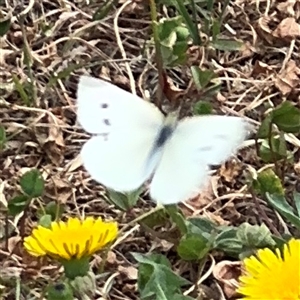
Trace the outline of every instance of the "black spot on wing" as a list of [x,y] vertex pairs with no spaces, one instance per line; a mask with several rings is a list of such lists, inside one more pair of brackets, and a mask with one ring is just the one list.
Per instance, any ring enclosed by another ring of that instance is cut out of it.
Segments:
[[104,119],[103,121],[105,125],[110,126],[111,124],[109,120],[110,119]]

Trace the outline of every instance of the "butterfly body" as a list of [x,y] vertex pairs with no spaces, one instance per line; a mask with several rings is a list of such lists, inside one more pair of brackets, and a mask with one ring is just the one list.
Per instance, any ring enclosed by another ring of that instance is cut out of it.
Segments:
[[115,86],[104,81],[82,75],[79,82],[78,93],[78,120],[86,131],[95,135],[83,146],[81,153],[84,166],[93,178],[107,187],[120,192],[129,192],[135,190],[152,177],[150,185],[150,195],[156,201],[162,204],[176,203],[187,199],[198,191],[206,183],[209,165],[222,163],[232,154],[243,141],[250,127],[242,118],[222,116],[206,116],[186,118],[178,122],[176,114],[171,114],[166,117],[153,105]]

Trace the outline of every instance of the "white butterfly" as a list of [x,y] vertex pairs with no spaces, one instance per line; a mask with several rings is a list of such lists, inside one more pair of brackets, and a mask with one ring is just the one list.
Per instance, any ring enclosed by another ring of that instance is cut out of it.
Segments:
[[135,190],[152,177],[150,188],[150,194],[152,199],[161,204],[171,204],[183,201],[194,195],[207,182],[209,165],[221,164],[231,155],[244,140],[249,130],[249,125],[243,118],[224,116],[199,116],[179,120],[172,114],[166,117],[153,105],[130,93],[102,80],[86,76],[81,76],[78,87],[78,109],[77,114],[79,122],[87,132],[95,135],[84,144],[81,153],[84,166],[92,178],[109,188],[121,192],[130,192]]

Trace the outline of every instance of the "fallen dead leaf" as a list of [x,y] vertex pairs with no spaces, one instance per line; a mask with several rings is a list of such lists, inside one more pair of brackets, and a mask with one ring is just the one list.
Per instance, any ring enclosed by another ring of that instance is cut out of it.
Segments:
[[280,23],[277,27],[273,32],[273,36],[285,39],[287,39],[291,40],[300,37],[300,24],[297,23],[294,17],[288,17],[280,22]]
[[256,79],[260,77],[260,75],[267,75],[267,77],[270,73],[274,72],[273,68],[267,64],[258,60],[257,60],[254,65],[251,75],[252,77],[256,78]]
[[63,121],[53,115],[45,114],[39,121],[35,127],[36,138],[53,164],[60,165],[64,158],[63,153],[64,153],[65,145],[62,130],[61,128],[65,125]]
[[185,94],[185,91],[175,86],[171,78],[165,73],[163,75],[164,81],[163,92],[166,97],[169,101],[173,107],[177,107],[179,103],[178,102],[178,98]]
[[241,274],[241,262],[237,262],[227,261],[224,260],[215,265],[214,269],[213,270],[213,275],[223,288],[223,290],[227,297],[230,298],[236,297],[238,294],[236,290],[238,286],[238,279]]
[[279,74],[278,75],[275,80],[275,85],[280,91],[283,95],[286,95],[293,91],[296,87],[300,85],[300,68],[299,68],[294,60],[290,60],[287,64],[285,69]]
[[118,270],[120,273],[126,275],[128,279],[132,280],[136,280],[138,276],[138,273],[137,268],[136,268],[132,266],[126,267],[120,266],[119,265]]
[[287,14],[296,18],[297,19],[299,18],[300,14],[300,1],[298,0],[288,0],[280,3],[278,3],[277,8],[280,12]]
[[62,177],[57,174],[57,175],[53,176],[48,182],[45,188],[45,195],[51,199],[57,201],[61,204],[65,204],[66,203],[68,199],[70,199],[73,193],[72,186],[69,181],[65,180],[62,175]]
[[260,18],[259,19],[256,24],[255,28],[256,30],[258,35],[265,40],[270,44],[274,43],[273,42],[273,39],[272,30],[269,26],[269,24],[272,19],[270,16],[264,16]]
[[21,241],[21,237],[19,236],[13,236],[8,239],[8,249],[9,253],[13,253],[17,255],[20,255],[21,248],[23,248]]
[[240,175],[242,169],[242,165],[240,164],[235,160],[230,160],[221,166],[219,170],[219,173],[226,182],[233,182],[235,178],[239,175]]

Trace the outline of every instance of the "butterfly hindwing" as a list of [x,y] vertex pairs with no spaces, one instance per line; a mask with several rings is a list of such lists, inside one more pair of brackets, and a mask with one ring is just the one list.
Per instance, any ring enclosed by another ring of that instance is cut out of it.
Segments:
[[201,188],[207,182],[209,165],[220,164],[230,157],[243,142],[249,130],[248,125],[242,118],[222,116],[198,116],[200,117],[187,118],[180,121],[171,138],[166,144],[163,153],[162,157],[156,170],[150,188],[150,195],[156,201],[162,204],[170,204],[184,201],[198,193]]

